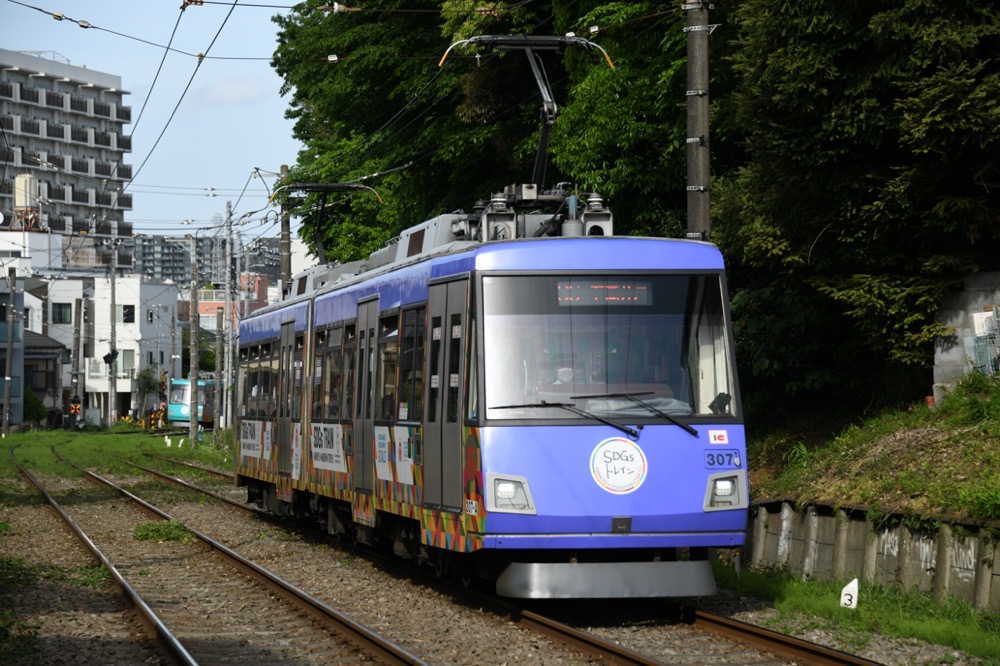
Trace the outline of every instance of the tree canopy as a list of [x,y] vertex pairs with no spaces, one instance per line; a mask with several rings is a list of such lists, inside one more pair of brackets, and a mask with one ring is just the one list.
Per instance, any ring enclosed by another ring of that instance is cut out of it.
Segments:
[[[989,3],[898,0],[876,4],[858,0],[732,1],[713,9],[710,65],[713,188],[712,238],[728,257],[740,368],[750,404],[825,393],[877,401],[927,388],[935,338],[946,332],[935,317],[942,298],[970,272],[996,269],[998,154],[1000,130],[1000,11]],[[599,191],[612,203],[618,233],[676,237],[685,233],[686,59],[683,10],[659,2],[415,0],[372,0],[356,10],[334,13],[311,0],[274,19],[281,29],[273,63],[291,97],[296,136],[304,145],[289,182],[360,183],[374,188],[327,196],[290,192],[309,244],[321,241],[329,258],[344,261],[363,257],[408,226],[444,212],[465,208],[512,183],[529,181],[541,128],[539,91],[524,55],[471,45],[448,47],[478,34],[584,35],[608,52],[613,69],[596,50],[573,47],[541,57],[559,111],[551,137],[546,185],[564,181],[584,191]]]

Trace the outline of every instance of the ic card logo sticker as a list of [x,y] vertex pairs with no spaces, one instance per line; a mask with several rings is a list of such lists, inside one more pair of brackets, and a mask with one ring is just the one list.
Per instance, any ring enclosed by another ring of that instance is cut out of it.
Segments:
[[595,482],[605,490],[613,494],[622,495],[632,493],[641,486],[647,476],[647,460],[641,448],[632,441],[617,437],[604,440],[594,448],[591,458],[591,472]]
[[709,440],[711,444],[729,444],[728,435],[728,431],[724,430],[709,430]]

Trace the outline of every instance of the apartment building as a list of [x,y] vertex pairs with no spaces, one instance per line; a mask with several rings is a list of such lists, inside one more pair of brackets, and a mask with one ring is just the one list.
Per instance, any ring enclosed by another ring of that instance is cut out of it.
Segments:
[[17,52],[0,49],[0,122],[5,140],[0,143],[0,162],[5,165],[0,183],[0,229],[36,234],[52,234],[62,252],[62,269],[102,269],[101,242],[114,237],[123,239],[121,253],[129,257],[132,229],[123,217],[132,207],[132,195],[121,191],[131,177],[132,167],[123,160],[131,150],[131,137],[125,133],[125,125],[131,122],[131,108],[125,105],[121,77],[73,65],[53,52]]

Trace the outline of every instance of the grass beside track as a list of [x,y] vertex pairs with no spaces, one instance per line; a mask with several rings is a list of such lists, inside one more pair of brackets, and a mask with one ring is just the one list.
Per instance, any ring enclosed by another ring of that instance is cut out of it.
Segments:
[[[939,605],[928,594],[891,587],[861,587],[858,609],[850,610],[839,607],[840,591],[845,582],[803,581],[776,571],[743,571],[738,578],[731,567],[720,564],[715,571],[721,587],[734,594],[771,600],[777,612],[769,628],[790,633],[806,626],[833,632],[845,640],[862,645],[866,635],[873,633],[904,638],[913,638],[947,646],[984,660],[985,665],[1000,666],[1000,614],[977,612],[967,604],[954,601]],[[52,446],[69,460],[102,473],[132,475],[136,472],[122,460],[148,465],[153,454],[230,470],[233,464],[234,437],[230,431],[214,441],[209,434],[192,448],[185,437],[171,435],[169,449],[163,435],[152,435],[143,431],[80,432],[42,431],[13,435],[4,440],[6,450],[14,446],[17,457],[30,471],[74,477],[78,472],[52,455]],[[4,534],[3,513],[26,503],[38,503],[38,498],[25,492],[16,482],[17,471],[5,449],[0,457],[0,540]],[[15,615],[0,613],[0,655],[9,649],[18,651],[31,641],[35,628],[19,625]],[[16,561],[0,559],[0,593],[12,591],[11,585],[30,585],[35,577],[20,570]],[[866,437],[877,443],[884,435],[885,421],[879,421]],[[865,441],[864,429],[856,429],[849,434],[852,442]],[[933,415],[918,412],[909,419],[919,424]],[[963,411],[958,405],[938,413],[937,418]],[[787,489],[795,487],[787,475],[778,481]],[[1000,411],[1000,382],[996,386],[998,414]],[[809,456],[819,460],[821,453],[810,452]],[[798,466],[788,474],[802,475]],[[906,416],[895,424],[903,428]],[[838,451],[843,444],[832,445]]]
[[931,595],[914,589],[905,590],[898,586],[884,586],[860,584],[857,608],[849,609],[840,606],[841,590],[848,581],[804,581],[780,571],[743,571],[738,577],[731,567],[716,566],[716,577],[720,587],[735,595],[771,600],[777,612],[766,627],[784,633],[800,633],[804,628],[829,632],[845,642],[847,651],[857,650],[864,646],[871,634],[900,638],[911,638],[949,647],[982,659],[983,666],[1000,666],[1000,614],[978,612],[970,604],[953,599],[943,603],[936,602]]

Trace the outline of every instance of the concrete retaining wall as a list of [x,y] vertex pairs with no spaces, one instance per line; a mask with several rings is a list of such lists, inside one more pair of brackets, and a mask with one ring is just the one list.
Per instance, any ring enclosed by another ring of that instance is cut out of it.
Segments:
[[812,505],[798,510],[790,502],[769,502],[755,505],[751,535],[752,565],[756,567],[778,567],[800,574],[805,579],[859,580],[884,585],[897,583],[908,589],[914,587],[931,593],[938,601],[950,596],[966,601],[978,609],[1000,611],[1000,544],[988,528],[956,528],[943,524],[933,532],[915,531],[903,524],[887,527],[875,524],[862,512]]

